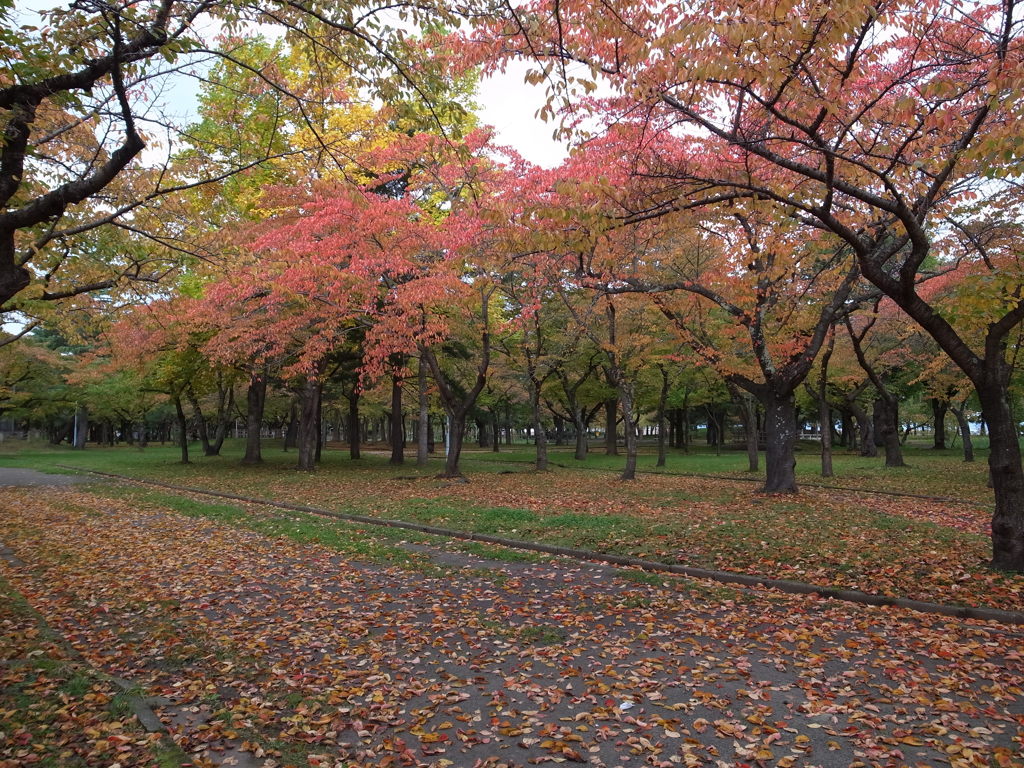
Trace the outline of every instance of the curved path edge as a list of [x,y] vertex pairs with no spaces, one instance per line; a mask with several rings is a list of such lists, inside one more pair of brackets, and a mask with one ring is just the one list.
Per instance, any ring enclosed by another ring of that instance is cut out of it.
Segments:
[[627,556],[558,546],[439,527],[399,520],[338,512],[316,507],[168,483],[64,465],[57,466],[100,476],[179,491],[256,504],[377,526],[409,530],[461,540],[484,542],[516,549],[558,555],[576,559],[638,568],[655,573],[667,573],[751,587],[765,587],[791,594],[817,595],[824,598],[866,605],[896,607],[924,613],[1024,626],[1024,612],[983,607],[957,606],[883,595],[811,584],[802,582],[653,561]]

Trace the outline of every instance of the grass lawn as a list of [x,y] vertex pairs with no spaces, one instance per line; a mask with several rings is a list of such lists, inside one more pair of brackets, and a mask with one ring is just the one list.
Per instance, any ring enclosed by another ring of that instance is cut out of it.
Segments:
[[[965,466],[957,452],[908,448],[908,468],[884,470],[882,460],[837,454],[835,485],[962,498],[973,504],[833,491],[808,487],[796,496],[766,496],[756,493],[757,483],[729,479],[747,476],[742,452],[671,454],[666,473],[653,474],[654,455],[642,455],[640,480],[620,483],[613,471],[623,459],[594,454],[580,467],[567,449],[554,449],[551,460],[561,465],[544,474],[530,471],[531,451],[467,452],[463,464],[470,483],[454,483],[434,478],[440,459],[420,471],[413,463],[391,468],[383,455],[371,453],[354,463],[343,450],[329,450],[315,475],[293,471],[294,455],[268,445],[262,467],[240,466],[241,445],[229,442],[222,457],[194,456],[192,465],[180,465],[175,447],[61,449],[33,447],[15,451],[8,442],[0,454],[0,465],[52,470],[61,464],[383,517],[679,563],[786,578],[940,602],[1020,609],[1024,606],[1024,577],[991,572],[984,564],[989,555],[987,525],[991,493],[985,486],[985,460]],[[808,446],[799,456],[798,474],[806,482],[816,482],[817,457]],[[233,524],[255,525],[241,509],[225,505],[225,519]],[[358,525],[333,534],[339,543],[359,540]],[[263,533],[290,535],[263,520]],[[150,493],[109,487],[100,494]],[[357,544],[347,544],[350,556],[362,556]],[[722,475],[713,480],[688,474]]]

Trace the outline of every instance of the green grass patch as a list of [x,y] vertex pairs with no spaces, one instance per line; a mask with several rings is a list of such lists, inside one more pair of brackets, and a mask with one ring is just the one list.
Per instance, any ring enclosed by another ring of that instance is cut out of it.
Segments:
[[171,493],[128,486],[109,485],[95,488],[92,492],[100,496],[129,499],[148,505],[170,509],[184,515],[250,530],[271,537],[282,537],[301,543],[316,543],[363,561],[412,567],[425,567],[426,561],[423,555],[407,551],[392,543],[396,541],[436,542],[438,538],[417,532],[383,527],[367,530],[367,526],[300,512],[250,512],[239,506],[204,502]]
[[[876,496],[816,492],[792,497],[760,496],[757,482],[737,482],[729,476],[750,478],[743,452],[672,452],[665,473],[648,481],[655,457],[649,450],[640,455],[641,477],[633,483],[617,483],[612,472],[624,459],[594,453],[577,469],[499,476],[492,474],[532,460],[532,450],[521,445],[499,454],[468,449],[462,466],[472,482],[468,486],[436,479],[439,456],[427,468],[390,467],[385,456],[370,455],[352,462],[344,451],[328,450],[316,474],[294,472],[295,455],[266,446],[263,466],[240,466],[241,444],[229,440],[223,457],[195,457],[191,465],[180,465],[174,446],[133,449],[91,448],[77,452],[59,449],[0,455],[0,464],[44,465],[65,462],[150,479],[305,504],[345,512],[659,561],[783,578],[942,602],[946,599],[1009,608],[1018,607],[1021,576],[994,574],[983,565],[990,554],[986,536],[908,517],[902,511],[929,510],[941,503]],[[275,536],[322,543],[352,558],[426,568],[426,556],[403,551],[399,541],[442,541],[407,531],[328,521],[298,512],[253,515],[237,505],[182,500],[169,493],[151,499],[178,511]],[[983,462],[965,466],[956,452],[907,447],[908,471],[886,471],[881,461],[837,451],[835,485],[989,500]],[[819,482],[816,446],[806,445],[798,455],[798,476],[802,482]],[[939,522],[962,516],[984,526],[985,512],[966,507],[940,513]],[[551,449],[555,463],[573,464],[569,447]],[[486,559],[518,557],[487,551]],[[688,474],[713,474],[714,479],[684,477]],[[930,573],[919,575],[919,564],[929,563]]]
[[569,634],[567,630],[562,627],[549,625],[527,625],[521,627],[517,633],[519,640],[525,643],[533,645],[556,645],[564,642]]
[[457,547],[462,551],[486,560],[519,563],[532,563],[541,562],[550,558],[546,554],[487,544],[479,542],[464,542]]

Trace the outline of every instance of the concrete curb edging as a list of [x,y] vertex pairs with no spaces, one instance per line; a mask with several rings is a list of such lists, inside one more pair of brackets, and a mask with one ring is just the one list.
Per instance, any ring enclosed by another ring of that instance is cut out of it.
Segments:
[[460,540],[477,541],[523,550],[558,555],[577,559],[638,568],[655,573],[667,573],[745,586],[775,589],[788,594],[818,595],[823,598],[874,606],[894,607],[957,618],[999,622],[1014,625],[1024,625],[1024,612],[982,607],[955,606],[811,584],[802,582],[651,561],[633,557],[558,546],[463,531],[392,519],[337,512],[316,507],[185,486],[62,465],[57,466],[105,477],[184,492],[267,506],[371,525],[416,531]]

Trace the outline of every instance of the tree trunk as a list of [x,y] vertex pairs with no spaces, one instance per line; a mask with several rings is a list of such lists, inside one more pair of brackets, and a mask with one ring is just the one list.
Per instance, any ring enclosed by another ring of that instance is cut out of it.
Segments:
[[317,465],[321,462],[325,433],[324,422],[322,414],[323,392],[323,385],[321,381],[318,387],[316,402],[316,412],[315,416],[316,434],[316,441],[314,461]]
[[586,459],[588,451],[588,436],[587,434],[588,426],[584,418],[584,408],[578,406],[573,412],[573,421],[575,432],[575,445],[574,460],[583,461]]
[[189,453],[188,438],[187,421],[182,404],[180,395],[174,395],[173,398],[177,418],[179,433],[179,442],[181,454],[181,464],[189,464]]
[[252,374],[247,393],[247,433],[245,454],[242,460],[242,464],[256,464],[262,462],[261,449],[261,431],[267,390],[266,371]]
[[881,429],[881,436],[885,451],[885,467],[902,467],[907,466],[903,460],[898,421],[898,404],[894,398],[883,396],[877,398],[874,405],[875,411],[875,422]]
[[352,390],[347,396],[348,406],[348,417],[347,421],[348,427],[348,435],[350,459],[356,460],[361,458],[360,448],[361,444],[361,432],[359,408],[359,392],[354,386]]
[[298,399],[292,399],[289,408],[288,422],[283,445],[283,450],[286,452],[297,447],[298,443],[299,405]]
[[708,416],[708,428],[706,432],[706,440],[708,445],[713,445],[716,451],[716,455],[721,455],[721,451],[724,429],[724,411],[712,406],[705,406],[705,410]]
[[218,402],[216,427],[208,455],[213,456],[219,455],[222,448],[228,432],[231,411],[234,406],[234,390],[233,386],[225,388],[219,376],[218,378]]
[[542,422],[541,399],[539,387],[535,383],[532,388],[531,399],[532,415],[533,427],[536,438],[536,455],[535,466],[538,471],[546,471],[548,467],[547,435]]
[[618,455],[617,444],[617,411],[618,403],[616,398],[610,398],[605,403],[606,427],[605,435],[606,455]]
[[501,449],[499,418],[497,410],[489,408],[491,429],[493,436],[491,447],[492,453],[499,453]]
[[822,388],[819,390],[822,395],[819,400],[819,419],[821,426],[821,477],[828,478],[834,477],[832,457],[832,415],[830,406]]
[[740,401],[743,409],[745,438],[748,461],[748,471],[754,473],[759,471],[759,453],[757,419],[757,408],[756,401],[750,396],[740,395]]
[[796,417],[794,397],[792,393],[780,397],[768,391],[761,399],[761,404],[765,408],[766,446],[766,479],[763,491],[767,493],[795,493],[797,489],[795,477]]
[[846,409],[841,412],[841,431],[839,445],[845,448],[856,448],[856,439],[853,424],[852,414]]
[[402,391],[402,381],[400,375],[392,375],[391,409],[390,428],[391,454],[389,461],[391,465],[404,465],[404,433]]
[[187,386],[185,390],[186,397],[193,411],[198,433],[205,457],[212,455],[212,446],[210,441],[208,427],[205,416],[202,411],[201,406],[191,386]]
[[875,457],[878,455],[877,448],[874,437],[874,419],[868,416],[866,410],[855,403],[851,403],[851,410],[857,423],[859,430],[860,455],[863,457]]
[[555,440],[554,441],[556,446],[565,446],[564,419],[559,414],[554,414]]
[[930,400],[933,416],[933,448],[937,450],[942,450],[946,449],[945,417],[949,407],[949,402],[937,398],[931,398]]
[[449,478],[458,478],[462,476],[459,466],[459,462],[465,433],[466,423],[465,414],[449,414],[450,421],[447,439],[448,449],[445,461],[445,468],[442,477]]
[[989,460],[990,477],[995,497],[995,508],[992,520],[992,568],[1024,573],[1024,471],[1016,426],[1011,410],[1007,376],[1004,380],[990,381],[976,387],[984,420],[988,424],[990,449]]
[[659,366],[661,377],[661,385],[656,415],[656,419],[658,432],[657,437],[657,442],[658,456],[656,464],[657,468],[666,466],[666,448],[667,428],[666,409],[669,386],[669,378],[668,373],[663,367]]
[[619,387],[619,398],[621,405],[623,420],[623,427],[625,438],[626,462],[619,480],[635,480],[636,472],[638,448],[638,437],[634,415],[632,387],[623,381]]
[[77,405],[73,419],[72,447],[77,450],[85,450],[88,433],[88,411],[85,405]]
[[972,438],[970,430],[970,426],[963,407],[958,408],[950,407],[958,423],[958,427],[963,444],[963,457],[964,462],[974,462],[974,454]]
[[689,393],[684,394],[684,405],[681,409],[679,432],[680,446],[685,453],[689,453],[689,449],[691,444],[691,415],[688,403]]
[[417,466],[426,466],[429,456],[430,446],[430,422],[427,392],[427,369],[421,358],[418,368],[418,396],[419,416],[417,440]]
[[305,380],[300,391],[299,406],[299,417],[297,445],[298,449],[298,456],[297,469],[304,471],[315,471],[315,456],[319,430],[319,426],[317,422],[317,407],[321,386],[315,377],[310,377]]

